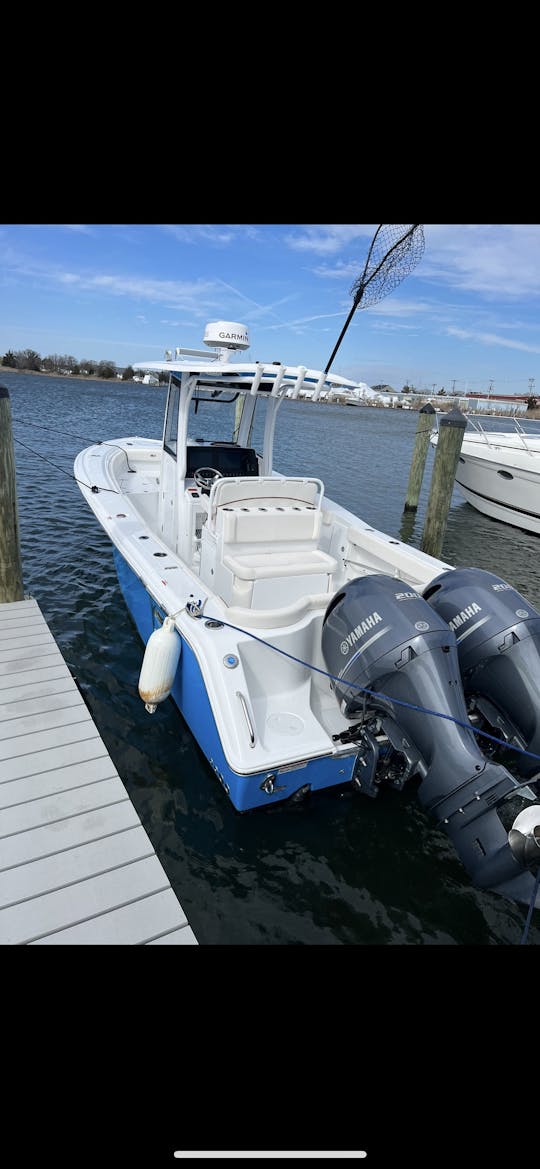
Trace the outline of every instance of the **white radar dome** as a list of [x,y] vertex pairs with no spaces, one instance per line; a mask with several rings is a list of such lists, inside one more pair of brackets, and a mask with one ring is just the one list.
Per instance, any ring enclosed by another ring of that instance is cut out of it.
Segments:
[[249,335],[247,327],[237,322],[223,321],[218,321],[206,324],[204,336],[204,343],[209,346],[241,350],[249,349],[250,344]]

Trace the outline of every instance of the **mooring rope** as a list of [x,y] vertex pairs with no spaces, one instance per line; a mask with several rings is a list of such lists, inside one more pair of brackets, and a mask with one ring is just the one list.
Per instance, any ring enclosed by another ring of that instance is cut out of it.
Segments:
[[[318,673],[341,685],[346,685],[367,695],[422,713],[447,720],[474,734],[480,735],[501,746],[540,761],[540,755],[510,743],[475,727],[469,722],[465,722],[445,713],[433,710],[395,698],[359,685],[353,682],[344,683],[343,679],[288,652],[247,630],[225,621],[220,617],[213,617],[200,608],[201,602],[188,602],[181,609],[169,615],[173,617],[185,610],[192,617],[196,619],[205,619],[215,621],[219,624],[251,638],[277,653],[310,670]],[[518,785],[519,787],[526,786],[535,779],[530,779]]]
[[[34,450],[13,435],[14,441],[31,453],[63,473],[72,480],[76,482],[80,485],[95,493],[100,492],[106,492],[120,495],[122,493],[115,489],[109,487],[90,485],[79,479],[72,473],[57,464],[39,452]],[[114,444],[106,444],[109,445],[116,445]]]

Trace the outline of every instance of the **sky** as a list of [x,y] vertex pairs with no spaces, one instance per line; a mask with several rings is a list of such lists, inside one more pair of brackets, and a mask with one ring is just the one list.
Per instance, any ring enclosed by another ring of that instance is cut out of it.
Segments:
[[[77,359],[112,360],[121,368],[132,363],[163,359],[165,349],[180,346],[201,349],[205,323],[222,319],[248,326],[251,343],[247,358],[324,369],[352,305],[351,285],[362,272],[377,224],[101,224],[0,224],[0,357],[8,350],[34,349],[43,357],[55,353],[74,355]],[[370,385],[387,384],[400,391],[405,383],[429,391],[523,394],[540,391],[540,224],[458,225],[424,225],[425,249],[419,263],[403,282],[376,304],[356,311],[332,366],[333,372]]]

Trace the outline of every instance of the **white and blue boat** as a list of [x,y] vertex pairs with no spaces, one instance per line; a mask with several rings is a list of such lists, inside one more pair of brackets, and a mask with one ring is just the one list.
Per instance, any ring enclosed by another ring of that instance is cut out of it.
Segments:
[[[160,362],[139,362],[136,369],[168,378],[163,440],[117,436],[80,452],[73,469],[83,495],[112,542],[120,588],[146,649],[138,690],[150,714],[171,695],[235,808],[241,812],[346,784],[373,798],[385,786],[400,790],[409,778],[419,779],[419,800],[451,838],[474,882],[521,901],[530,901],[537,854],[540,864],[540,809],[534,790],[540,767],[540,615],[513,588],[489,572],[454,568],[376,529],[326,496],[322,480],[309,474],[283,475],[272,464],[277,411],[300,396],[311,403],[353,393],[354,381],[303,366],[245,360],[249,337],[243,324],[219,321],[205,327],[207,352],[180,348]],[[517,777],[482,749],[475,730],[484,727],[516,751]],[[212,420],[201,438],[203,412]]]

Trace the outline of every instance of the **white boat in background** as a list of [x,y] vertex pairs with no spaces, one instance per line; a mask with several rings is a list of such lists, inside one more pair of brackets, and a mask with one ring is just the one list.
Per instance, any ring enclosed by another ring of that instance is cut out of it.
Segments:
[[465,431],[454,481],[460,493],[473,507],[492,518],[536,534],[540,536],[540,432],[530,432],[515,418],[513,430],[486,430],[479,421],[469,418],[470,429]]
[[[374,798],[383,786],[400,790],[411,776],[419,778],[418,798],[451,840],[475,883],[528,904],[534,887],[528,857],[540,854],[540,807],[530,786],[540,765],[540,616],[512,587],[490,573],[454,568],[378,530],[327,497],[322,480],[310,474],[283,475],[273,468],[273,448],[277,411],[284,405],[293,427],[302,425],[295,401],[309,389],[305,402],[350,391],[356,384],[336,375],[300,366],[241,360],[250,342],[244,325],[216,321],[206,327],[204,340],[213,352],[177,348],[161,362],[139,363],[134,368],[169,375],[163,441],[135,436],[114,438],[83,450],[75,461],[75,475],[83,496],[112,542],[121,591],[146,648],[138,691],[150,714],[171,694],[234,807],[240,812],[306,796],[309,792],[346,785]],[[481,720],[525,753],[517,759],[523,782],[481,751],[469,720],[460,670],[459,641],[481,673],[507,635],[511,641],[500,686],[473,695],[476,727]],[[256,450],[251,435],[262,411],[261,450]],[[512,681],[520,680],[518,710],[511,708]],[[297,455],[310,458],[299,429]],[[506,801],[511,797],[514,819],[512,839]],[[528,694],[526,727],[520,724]]]

